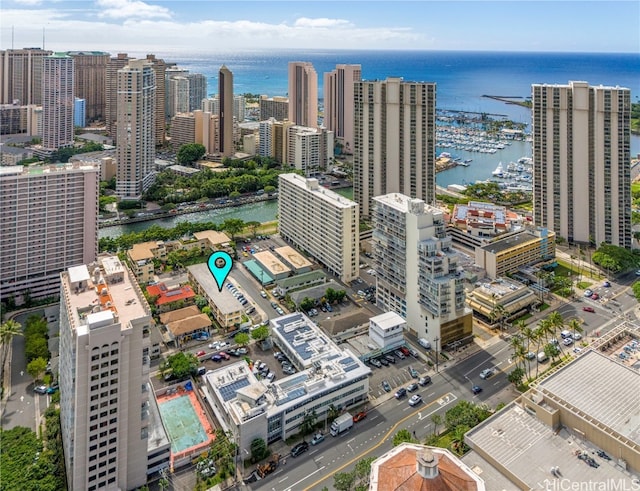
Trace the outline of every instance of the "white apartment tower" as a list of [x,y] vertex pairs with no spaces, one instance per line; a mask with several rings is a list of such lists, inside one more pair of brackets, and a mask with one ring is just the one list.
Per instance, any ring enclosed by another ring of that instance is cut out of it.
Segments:
[[320,172],[320,170],[326,169],[330,159],[333,154],[334,144],[334,133],[323,128],[312,128],[300,126],[287,125],[285,134],[286,154],[284,162],[298,170],[302,171],[305,177],[312,177]]
[[184,76],[172,76],[169,80],[167,88],[167,100],[170,104],[166,115],[170,118],[177,114],[189,112],[190,98],[190,94],[189,79]]
[[289,107],[289,121],[301,126],[314,127],[318,127],[318,85],[317,74],[313,66],[310,62],[289,62],[288,89]]
[[73,114],[75,97],[74,96],[74,59],[65,53],[56,53],[43,58],[42,77],[42,95],[43,123],[42,146],[46,149],[56,150],[59,148],[73,145],[74,129],[74,121]]
[[203,74],[194,73],[185,75],[189,81],[189,111],[200,109],[202,101],[207,97],[207,79]]
[[220,132],[219,141],[219,150],[222,155],[228,157],[232,156],[235,152],[234,145],[234,116],[233,111],[234,107],[233,84],[233,76],[231,71],[224,65],[220,68],[218,76],[219,80],[219,111],[218,115]]
[[362,216],[370,217],[373,197],[391,193],[399,193],[422,200],[430,204],[435,203],[435,123],[436,83],[406,82],[399,78],[388,78],[384,81],[355,82],[354,147],[354,200],[359,203]]
[[618,87],[590,86],[587,82],[573,81],[567,85],[537,84],[532,85],[532,104],[534,221],[536,225],[548,228],[571,243],[599,245],[603,242],[627,248],[632,245],[630,158],[630,123],[631,95],[629,89]]
[[156,76],[152,64],[146,60],[130,60],[128,65],[118,71],[117,116],[117,140],[116,157],[117,161],[116,192],[122,199],[140,199],[142,195],[152,184],[155,178],[154,166],[155,156]]
[[356,278],[359,273],[359,211],[356,203],[332,191],[320,186],[317,179],[308,179],[296,174],[280,174],[279,179],[279,192],[278,203],[280,235],[287,241],[308,253],[344,282],[348,282]]
[[150,360],[149,353],[149,331],[152,320],[150,309],[132,274],[116,256],[105,256],[88,265],[73,266],[61,274],[60,307],[60,358],[59,365],[61,428],[68,486],[70,491],[123,490],[135,489],[147,483],[148,436],[150,431],[149,397],[153,397],[149,381]]
[[332,71],[324,74],[323,96],[324,100],[324,126],[329,130],[334,132],[336,140],[342,145],[342,153],[353,154],[354,140],[354,82],[361,82],[361,64],[340,64]]
[[384,311],[393,311],[407,320],[407,329],[419,337],[428,339],[434,347],[445,346],[456,341],[469,341],[472,334],[472,312],[465,304],[465,294],[462,277],[457,272],[457,253],[453,251],[451,238],[446,235],[443,211],[426,204],[422,200],[395,193],[373,198],[373,251],[377,282],[376,294],[378,307]]

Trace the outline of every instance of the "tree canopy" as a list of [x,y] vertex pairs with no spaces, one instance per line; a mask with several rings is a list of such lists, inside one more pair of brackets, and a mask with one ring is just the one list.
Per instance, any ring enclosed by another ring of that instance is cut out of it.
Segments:
[[206,151],[205,147],[201,144],[197,143],[188,143],[181,146],[178,150],[176,157],[177,162],[182,165],[189,165],[201,159],[205,155]]
[[191,353],[180,352],[168,357],[161,367],[162,372],[170,371],[175,377],[180,379],[186,377],[195,371],[198,366],[198,360],[196,356]]

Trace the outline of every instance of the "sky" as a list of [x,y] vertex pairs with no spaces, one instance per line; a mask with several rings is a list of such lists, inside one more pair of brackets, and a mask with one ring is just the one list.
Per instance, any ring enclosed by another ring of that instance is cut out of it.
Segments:
[[174,1],[142,0],[1,0],[0,5],[0,49],[31,47],[42,47],[45,30],[45,48],[56,51],[93,50],[116,52],[154,51],[164,53],[189,51],[199,53],[263,49],[385,49],[566,52],[601,52],[640,53],[640,4],[639,0],[607,1],[556,1],[552,0],[520,1],[393,0],[251,1],[178,0]]

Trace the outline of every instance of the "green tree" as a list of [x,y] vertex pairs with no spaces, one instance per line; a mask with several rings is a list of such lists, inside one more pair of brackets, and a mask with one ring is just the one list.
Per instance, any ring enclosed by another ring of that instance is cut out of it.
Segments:
[[47,364],[47,359],[40,357],[33,359],[33,360],[27,364],[26,370],[29,375],[34,379],[34,382],[41,379],[45,372]]
[[522,382],[524,378],[525,374],[524,369],[520,367],[517,367],[509,373],[508,378],[509,382],[513,383],[517,388]]
[[305,436],[313,432],[317,421],[317,415],[314,409],[313,411],[305,411],[302,421],[300,425],[300,432],[303,437],[303,442]]
[[256,463],[265,458],[269,455],[269,451],[266,442],[261,438],[256,438],[251,442],[250,449],[251,455],[251,459],[252,463]]
[[181,146],[178,150],[176,157],[177,162],[182,165],[189,165],[201,159],[205,155],[206,151],[205,147],[201,144],[197,143],[189,143]]
[[442,424],[442,417],[441,415],[437,413],[433,413],[431,416],[431,421],[433,422],[434,426],[433,433],[434,435],[438,433],[437,428],[438,430],[438,426]]
[[247,346],[250,342],[250,338],[249,334],[242,332],[240,332],[234,336],[234,342],[239,345],[242,346]]
[[578,333],[583,334],[584,330],[581,326],[581,325],[580,321],[576,318],[571,318],[568,323],[567,326],[572,333]]
[[313,308],[315,304],[315,301],[309,297],[304,297],[300,303],[299,308],[305,312],[307,312]]
[[338,473],[334,474],[334,482],[333,487],[339,491],[350,491],[356,479],[355,472],[346,472]]
[[37,358],[41,357],[49,360],[49,354],[46,337],[38,337],[32,336],[25,339],[25,356],[28,363]]
[[263,341],[265,339],[270,336],[270,331],[268,326],[260,326],[252,331],[251,333],[251,337],[255,340],[259,341]]
[[484,408],[482,408],[468,401],[462,401],[458,402],[454,407],[445,412],[445,424],[447,428],[452,431],[459,426],[465,426],[472,428],[488,417],[491,414]]
[[264,187],[264,190],[266,194],[270,194],[274,192],[275,192],[276,188],[277,187],[269,185]]
[[250,221],[245,224],[245,225],[251,232],[253,238],[255,238],[256,237],[258,228],[261,226],[261,222],[257,221]]
[[222,224],[221,228],[230,234],[232,240],[235,240],[236,235],[242,231],[245,227],[245,223],[243,220],[236,218],[225,219]]
[[560,350],[559,347],[554,344],[550,343],[549,343],[545,345],[543,350],[546,355],[553,360],[554,359],[560,354]]
[[194,354],[190,353],[179,352],[169,356],[164,363],[162,368],[166,371],[170,371],[176,378],[181,379],[186,377],[195,372],[198,366],[199,362],[197,358]]
[[369,478],[371,470],[371,465],[375,458],[374,456],[369,458],[362,459],[355,463],[355,478],[359,481],[359,485],[369,484]]
[[196,306],[200,309],[201,309],[208,305],[208,301],[207,300],[204,296],[200,295],[196,295],[194,299],[194,302]]
[[327,302],[330,304],[334,303],[337,299],[336,290],[332,288],[327,288],[325,292],[325,297]]
[[412,436],[409,430],[405,428],[398,431],[393,437],[393,446],[397,446],[405,442],[415,443],[417,442]]
[[470,429],[470,427],[465,425],[460,425],[455,428],[452,433],[451,438],[451,448],[456,454],[461,455],[465,453],[469,448],[464,442],[464,436]]

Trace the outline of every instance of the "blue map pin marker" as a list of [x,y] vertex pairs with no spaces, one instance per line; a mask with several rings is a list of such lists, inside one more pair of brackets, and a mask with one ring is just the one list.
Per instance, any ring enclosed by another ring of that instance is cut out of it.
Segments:
[[221,251],[216,251],[209,256],[207,263],[209,269],[213,276],[220,291],[222,291],[222,287],[232,268],[233,263],[233,259],[227,252]]

